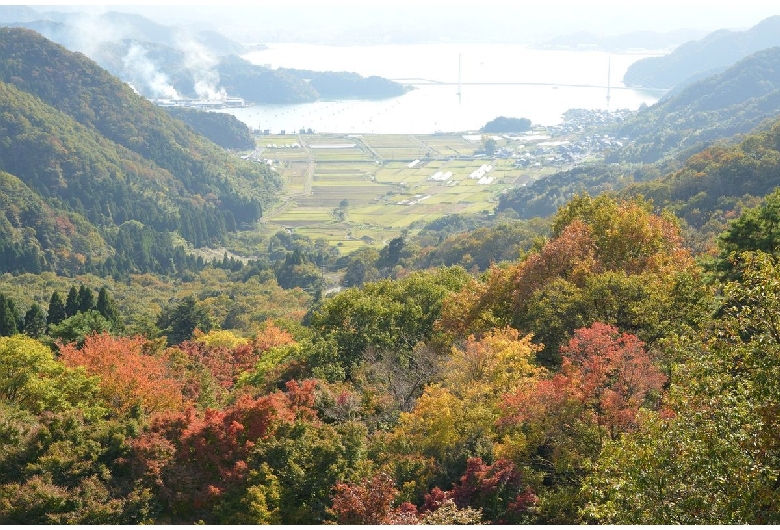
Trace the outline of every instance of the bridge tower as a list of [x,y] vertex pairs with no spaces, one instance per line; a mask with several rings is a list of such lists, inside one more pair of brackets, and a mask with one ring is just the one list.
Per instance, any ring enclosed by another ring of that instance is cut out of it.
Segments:
[[607,110],[609,110],[609,106],[611,97],[610,90],[611,92],[611,55],[608,59],[607,85],[607,91],[606,98],[607,106]]

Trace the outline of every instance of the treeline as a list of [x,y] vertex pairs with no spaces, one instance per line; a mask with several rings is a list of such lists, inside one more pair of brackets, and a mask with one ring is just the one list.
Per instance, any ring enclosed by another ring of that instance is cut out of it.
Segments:
[[520,219],[530,219],[536,217],[549,217],[575,196],[581,193],[594,195],[616,191],[635,181],[640,181],[660,176],[659,171],[650,165],[633,167],[626,164],[583,163],[573,168],[529,183],[525,186],[511,189],[499,197],[496,213],[514,212]]
[[[18,304],[10,297],[0,294],[0,336],[11,336],[21,332],[37,340],[47,334],[55,339],[64,339],[69,342],[90,332],[112,331],[119,332],[123,330],[123,325],[115,302],[104,286],[99,290],[97,298],[91,289],[82,284],[77,288],[73,285],[64,300],[57,291],[52,292],[46,311],[37,303],[32,304],[26,312],[20,313]],[[85,319],[91,317],[92,321],[85,324]],[[86,324],[92,328],[84,328]],[[97,313],[89,315],[90,311]]]
[[333,265],[343,271],[340,284],[345,287],[359,287],[366,283],[387,278],[401,278],[410,272],[445,266],[459,266],[473,273],[485,272],[491,265],[513,261],[530,250],[549,229],[549,220],[538,218],[530,220],[518,220],[506,215],[495,218],[475,215],[471,216],[455,214],[425,224],[416,235],[400,236],[389,241],[386,246],[379,250],[368,248],[359,250],[338,259]]

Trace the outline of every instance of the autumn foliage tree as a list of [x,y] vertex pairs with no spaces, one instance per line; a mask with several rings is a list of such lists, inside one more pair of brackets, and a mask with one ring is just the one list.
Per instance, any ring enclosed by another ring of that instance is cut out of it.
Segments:
[[371,524],[375,525],[388,524],[414,524],[418,523],[417,508],[413,504],[406,502],[395,508],[394,502],[399,493],[395,486],[392,478],[387,473],[380,473],[358,484],[339,483],[334,488],[333,501],[330,509],[339,524]]
[[[677,224],[669,216],[651,214],[651,205],[640,201],[619,201],[606,195],[593,198],[582,196],[574,199],[559,211],[553,221],[552,238],[520,261],[507,267],[491,267],[482,281],[474,280],[460,291],[449,296],[444,303],[438,327],[455,337],[483,333],[491,328],[509,326],[528,332],[544,334],[546,348],[539,356],[548,365],[558,365],[557,346],[577,327],[586,326],[597,321],[640,329],[647,325],[641,316],[649,307],[618,313],[613,304],[599,310],[597,289],[618,279],[620,283],[618,297],[630,294],[634,283],[642,287],[637,300],[649,298],[657,305],[666,303],[668,298],[654,292],[667,293],[676,283],[676,275],[691,268],[693,264],[690,254],[684,247]],[[548,307],[544,322],[535,317]],[[544,333],[549,324],[554,326],[555,333]]]
[[135,407],[140,407],[147,414],[169,410],[179,410],[186,404],[182,391],[183,383],[172,370],[164,354],[158,353],[147,353],[144,348],[147,339],[139,337],[113,337],[105,333],[87,336],[81,349],[74,344],[60,345],[60,357],[65,364],[72,367],[81,366],[91,375],[100,376],[101,395],[117,414],[126,414]]
[[661,390],[666,378],[654,365],[642,342],[633,335],[619,332],[615,327],[595,322],[591,327],[576,330],[568,344],[561,349],[563,358],[561,369],[550,378],[539,380],[505,396],[500,424],[504,427],[506,436],[503,453],[525,462],[543,477],[542,483],[550,490],[571,498],[566,502],[578,504],[578,486],[587,473],[587,463],[598,456],[604,443],[636,428],[639,411],[644,407],[651,409],[658,404]]
[[[452,349],[449,359],[443,365],[440,380],[427,386],[411,411],[401,413],[394,428],[385,434],[376,437],[378,462],[397,469],[394,476],[399,484],[406,484],[413,492],[403,492],[420,497],[433,486],[447,487],[462,475],[470,457],[492,458],[495,443],[499,440],[496,425],[500,415],[503,395],[535,380],[547,371],[534,364],[533,357],[538,348],[532,344],[530,336],[521,337],[517,330],[507,328],[493,330],[481,338],[471,337]],[[414,469],[414,476],[408,476],[409,468]]]
[[451,492],[457,506],[461,508],[471,507],[480,509],[487,520],[499,524],[527,522],[528,511],[537,503],[537,496],[524,480],[520,471],[513,462],[506,459],[499,459],[489,466],[480,458],[470,458],[467,463],[466,471]]
[[203,365],[216,380],[223,389],[229,390],[236,384],[240,375],[252,369],[265,352],[272,348],[295,343],[290,333],[281,329],[270,322],[251,340],[238,337],[229,331],[214,331],[196,336],[193,340],[184,341],[175,347],[182,352],[190,359]]
[[635,420],[639,409],[659,398],[659,393],[666,378],[653,364],[641,341],[634,335],[620,332],[615,327],[596,322],[590,327],[577,330],[567,345],[561,349],[565,361],[560,373],[570,378],[571,384],[577,386],[577,394],[589,410],[593,412],[599,426],[605,429],[610,438],[616,437],[619,433],[631,430],[636,426]]
[[[251,522],[231,516],[244,498],[255,496],[255,503],[261,486],[275,483],[270,468],[264,478],[257,478],[262,464],[251,464],[253,452],[266,441],[272,440],[280,428],[300,424],[318,424],[314,407],[315,380],[299,382],[289,381],[285,392],[279,391],[256,398],[243,394],[233,405],[220,410],[210,409],[201,414],[192,409],[182,412],[169,412],[155,416],[149,428],[133,443],[132,468],[141,486],[151,488],[162,504],[162,512],[169,522],[195,522],[199,520],[214,523],[232,518],[232,522]],[[274,510],[267,505],[275,498],[279,502],[278,485],[262,495],[266,516]],[[275,521],[260,518],[252,521],[256,523]]]

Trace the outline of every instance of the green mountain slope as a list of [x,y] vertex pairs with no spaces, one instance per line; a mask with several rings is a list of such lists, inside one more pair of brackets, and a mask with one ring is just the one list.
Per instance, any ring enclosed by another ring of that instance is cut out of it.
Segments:
[[768,18],[746,31],[719,30],[710,34],[699,40],[687,42],[665,56],[645,58],[631,65],[624,76],[623,81],[626,86],[650,88],[670,88],[702,73],[715,73],[723,70],[741,59],[761,50],[780,45],[780,15]]
[[[128,222],[140,223],[143,231],[164,234],[175,231],[196,247],[220,241],[226,233],[258,219],[265,204],[272,200],[280,185],[279,178],[264,165],[247,162],[229,154],[143,98],[81,54],[74,54],[29,30],[1,28],[0,39],[0,170],[16,177],[50,206],[88,220],[108,238]],[[42,252],[58,253],[51,238],[36,237]],[[86,249],[82,259],[101,260],[104,253]],[[58,260],[48,260],[45,268],[58,268]]]
[[740,61],[720,74],[695,82],[651,107],[641,110],[631,119],[626,121],[617,131],[617,136],[626,136],[633,140],[634,145],[616,153],[612,160],[652,162],[676,150],[688,148],[700,143],[749,132],[764,120],[777,116],[780,112],[780,46],[758,52]]
[[20,29],[0,28],[0,80],[11,83],[72,117],[81,124],[94,129],[108,139],[133,151],[175,174],[189,192],[204,196],[213,193],[221,195],[234,193],[236,189],[261,203],[276,190],[279,182],[261,166],[236,162],[214,144],[197,135],[185,125],[137,95],[127,86],[81,54],[73,53],[33,32]]
[[29,272],[36,273],[46,270],[64,272],[82,269],[88,255],[95,260],[106,259],[110,254],[110,248],[94,226],[78,214],[50,206],[33,190],[18,178],[10,174],[0,171],[0,271],[15,273]]
[[692,227],[702,232],[698,239],[705,240],[721,232],[725,227],[728,220],[737,217],[744,207],[753,207],[758,199],[767,195],[780,185],[780,121],[775,121],[767,130],[746,136],[739,144],[732,146],[713,146],[689,158],[682,168],[659,179],[629,186],[622,193],[627,196],[640,194],[653,200],[657,207],[669,209]]
[[248,126],[233,115],[226,113],[202,111],[201,110],[181,107],[164,107],[167,112],[176,118],[184,122],[194,130],[218,145],[227,149],[236,149],[247,150],[256,148],[256,141]]

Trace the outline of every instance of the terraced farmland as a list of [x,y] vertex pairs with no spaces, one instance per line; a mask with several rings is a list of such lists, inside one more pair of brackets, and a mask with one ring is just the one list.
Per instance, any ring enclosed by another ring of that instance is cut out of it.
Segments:
[[548,173],[544,168],[520,168],[512,157],[490,158],[477,154],[483,143],[470,137],[455,135],[318,135],[267,136],[257,142],[263,157],[273,160],[286,185],[287,197],[283,204],[269,212],[263,221],[272,229],[289,229],[315,239],[324,238],[346,253],[365,245],[379,248],[406,230],[413,230],[424,223],[449,214],[492,212],[501,192]]

